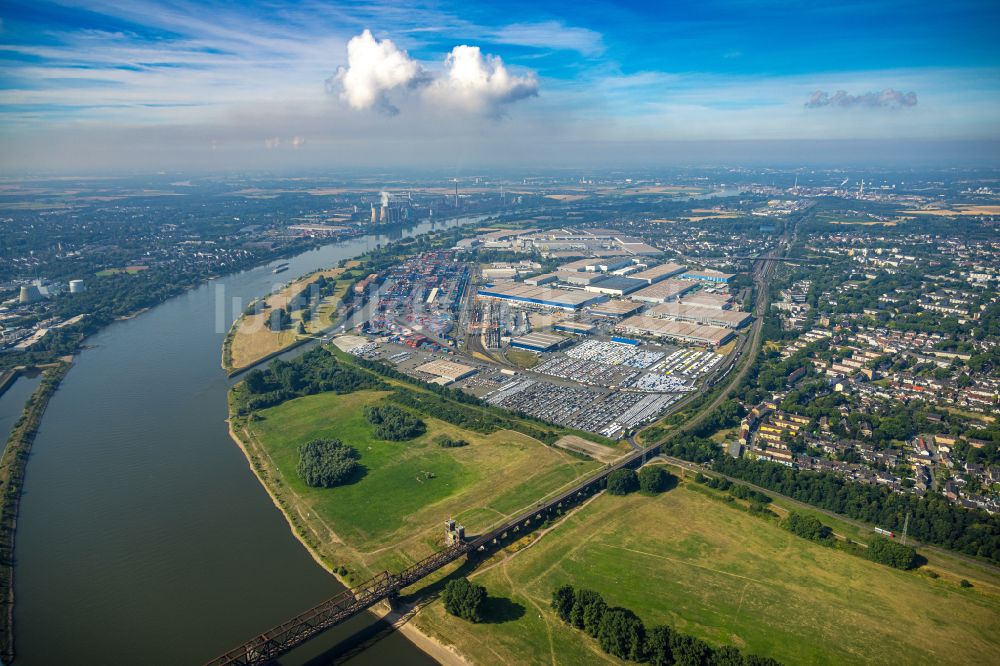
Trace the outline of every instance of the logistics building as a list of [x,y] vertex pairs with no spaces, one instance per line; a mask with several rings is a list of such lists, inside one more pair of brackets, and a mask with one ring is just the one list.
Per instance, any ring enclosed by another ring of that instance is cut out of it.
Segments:
[[653,303],[662,303],[675,300],[685,293],[695,288],[695,283],[671,278],[648,286],[636,292],[630,294],[629,298],[637,301]]
[[669,338],[680,341],[713,346],[719,346],[724,344],[734,337],[733,330],[715,326],[668,320],[644,315],[636,315],[625,320],[616,326],[614,330],[627,334]]
[[681,274],[679,279],[692,280],[696,280],[720,283],[727,284],[735,275],[712,270],[705,270],[703,271],[688,271]]
[[569,320],[564,320],[553,325],[554,330],[566,332],[578,335],[585,335],[592,334],[595,329],[595,325]]
[[634,279],[627,277],[609,277],[584,287],[585,291],[618,296],[623,296],[641,289],[647,285],[646,281]]
[[571,339],[561,336],[537,332],[533,332],[526,335],[511,339],[510,346],[517,349],[522,349],[538,353],[554,350]]
[[704,291],[699,291],[692,294],[683,296],[681,300],[684,304],[721,309],[729,309],[732,304],[732,296],[727,294],[715,293]]
[[642,280],[650,284],[656,283],[678,274],[684,271],[686,267],[673,263],[668,263],[657,266],[651,267],[639,272],[630,274],[629,277]]
[[613,300],[609,300],[589,307],[590,312],[595,315],[607,317],[621,317],[630,315],[640,310],[643,306],[639,303],[634,303],[629,301]]
[[608,277],[601,273],[570,271],[557,271],[525,279],[523,283],[534,285],[542,285],[556,282],[584,286],[606,279]]
[[532,305],[574,311],[584,307],[607,299],[606,295],[586,292],[536,286],[513,282],[504,284],[488,285],[479,288],[478,295],[483,298],[493,298],[524,305]]
[[467,377],[477,372],[477,368],[445,360],[434,360],[423,364],[415,368],[416,371],[435,376],[434,383],[445,384],[451,383]]
[[634,263],[632,257],[620,257],[600,258],[588,258],[572,262],[559,266],[560,271],[608,272],[628,266]]
[[703,307],[681,303],[664,303],[652,307],[646,311],[647,315],[659,318],[732,328],[740,328],[746,325],[751,319],[752,315],[746,312]]

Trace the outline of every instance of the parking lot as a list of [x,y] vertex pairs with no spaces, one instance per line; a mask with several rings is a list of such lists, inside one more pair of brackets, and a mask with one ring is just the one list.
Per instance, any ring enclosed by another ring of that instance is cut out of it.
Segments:
[[421,379],[427,379],[417,368],[434,359],[456,360],[476,368],[475,374],[451,385],[480,397],[488,403],[568,427],[596,433],[615,438],[659,417],[685,393],[695,390],[695,381],[715,368],[724,357],[712,352],[681,349],[657,345],[632,346],[595,339],[585,339],[572,347],[542,356],[542,362],[529,371],[516,371],[464,356],[459,359],[454,354],[428,346],[415,348],[398,342],[369,342],[351,350],[360,357],[384,359],[401,371]]
[[679,394],[620,391],[606,392],[582,388],[569,387],[523,376],[509,378],[503,385],[485,395],[485,400],[490,404],[521,412],[568,427],[597,433],[613,438],[633,429],[638,425],[655,420],[671,405],[679,399]]
[[590,360],[573,358],[568,356],[558,355],[532,368],[534,372],[571,380],[588,385],[612,388],[627,384],[638,376],[638,371]]
[[643,349],[637,346],[598,340],[587,340],[565,351],[566,356],[577,359],[592,361],[608,365],[622,365],[632,368],[642,369],[650,366],[667,355],[665,351]]

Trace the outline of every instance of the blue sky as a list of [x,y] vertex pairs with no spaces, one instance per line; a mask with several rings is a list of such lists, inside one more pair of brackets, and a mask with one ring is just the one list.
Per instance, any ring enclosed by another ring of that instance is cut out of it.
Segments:
[[992,147],[1000,137],[1000,39],[1000,2],[753,2],[736,0],[648,3],[505,2],[501,4],[434,2],[164,2],[153,0],[97,0],[71,3],[7,0],[0,7],[0,138],[2,167],[158,168],[189,165],[240,166],[250,157],[264,166],[317,166],[541,162],[538,152],[559,163],[607,155],[626,161],[629,146],[673,146],[671,155],[698,157],[675,146],[715,141],[964,142]]

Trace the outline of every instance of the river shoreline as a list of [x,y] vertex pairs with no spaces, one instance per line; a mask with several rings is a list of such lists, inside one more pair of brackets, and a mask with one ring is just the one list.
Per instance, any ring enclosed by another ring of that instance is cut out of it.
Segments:
[[[302,545],[317,564],[334,577],[347,589],[351,588],[349,582],[339,575],[296,527],[287,507],[267,479],[278,472],[273,466],[255,451],[251,451],[254,445],[249,445],[237,434],[231,417],[227,422],[230,437],[243,453],[251,470],[275,506],[281,513],[291,533]],[[370,609],[371,614],[390,623],[419,649],[446,666],[467,666],[471,663],[454,648],[423,632],[397,611],[385,611]]]
[[[290,517],[275,515],[260,491],[230,447],[234,439],[219,419],[230,383],[218,368],[220,313],[218,291],[206,280],[128,317],[92,331],[57,399],[48,406],[29,461],[31,470],[18,517],[15,618],[18,664],[72,663],[82,653],[101,654],[102,663],[134,663],[135,654],[156,650],[149,663],[197,663],[247,638],[246,630],[275,624],[338,593],[340,588],[328,565],[316,557],[333,534],[305,532],[318,548],[305,548],[287,538]],[[364,254],[367,240],[363,237],[309,247],[292,257],[293,273],[313,271]],[[227,274],[227,295],[247,299],[264,291],[274,278],[264,262]],[[386,653],[421,664],[430,660],[401,634],[372,648],[372,655]],[[294,566],[277,586],[265,584],[251,591],[246,585],[266,567]],[[406,237],[481,222],[479,216],[453,220],[434,229],[424,224],[403,232]],[[162,626],[182,631],[187,639],[162,646]],[[191,592],[189,596],[176,595],[178,580]],[[370,244],[392,242],[380,235],[370,237]],[[294,502],[289,505],[291,517],[301,524]],[[234,548],[246,555],[233,561]],[[358,663],[373,663],[370,657],[360,656]],[[194,499],[212,493],[208,503]],[[146,599],[159,601],[149,609]]]
[[[42,419],[50,400],[72,365],[68,362],[47,368],[41,384],[28,400],[19,419],[15,424],[5,444],[0,462],[0,483],[4,487],[0,501],[0,592],[0,658],[5,663],[11,663],[15,658],[14,625],[15,591],[14,586],[14,550],[20,501],[29,455]],[[14,379],[20,374],[20,370],[13,375]]]

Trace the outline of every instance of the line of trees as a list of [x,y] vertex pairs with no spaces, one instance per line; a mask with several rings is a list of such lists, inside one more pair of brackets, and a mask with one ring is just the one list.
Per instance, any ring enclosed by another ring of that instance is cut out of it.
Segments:
[[[553,443],[567,431],[523,412],[491,406],[475,396],[458,389],[427,383],[399,371],[383,361],[351,357],[350,362],[387,378],[398,380],[425,390],[417,393],[399,388],[392,398],[397,403],[427,413],[433,413],[435,417],[471,430],[488,434],[500,429],[509,429],[517,431],[549,444]],[[588,433],[574,433],[588,439],[613,444],[610,440]],[[462,408],[467,405],[478,409]],[[436,399],[425,392],[435,394]]]
[[695,482],[716,489],[727,492],[729,496],[724,498],[728,501],[732,502],[734,498],[745,500],[749,503],[748,511],[753,514],[766,514],[775,515],[767,507],[774,499],[743,484],[734,484],[726,478],[707,476],[699,472],[695,478]]
[[716,456],[713,470],[774,491],[802,502],[891,530],[901,530],[909,514],[909,534],[921,541],[1000,563],[1000,515],[991,515],[979,509],[968,509],[951,503],[942,497],[932,494],[922,497],[894,492],[884,487],[852,481],[832,473],[793,469],[772,462]]
[[878,563],[900,569],[909,570],[917,567],[921,560],[915,549],[890,540],[882,536],[873,537],[866,548],[848,539],[839,544],[834,538],[832,528],[825,525],[816,517],[800,511],[791,511],[788,516],[779,523],[781,527],[800,537],[842,550]]
[[563,622],[584,631],[597,640],[602,650],[620,659],[653,664],[655,666],[670,666],[674,664],[689,666],[776,666],[780,663],[770,658],[744,654],[732,646],[716,648],[697,638],[681,633],[666,625],[657,625],[647,629],[641,619],[630,609],[609,606],[600,594],[592,590],[576,589],[570,585],[565,585],[553,591],[551,606]]
[[401,388],[397,388],[389,398],[392,402],[435,417],[466,429],[487,434],[503,429],[508,429],[517,431],[550,444],[559,438],[559,433],[506,417],[503,411],[496,408],[456,402],[438,392],[428,393]]

